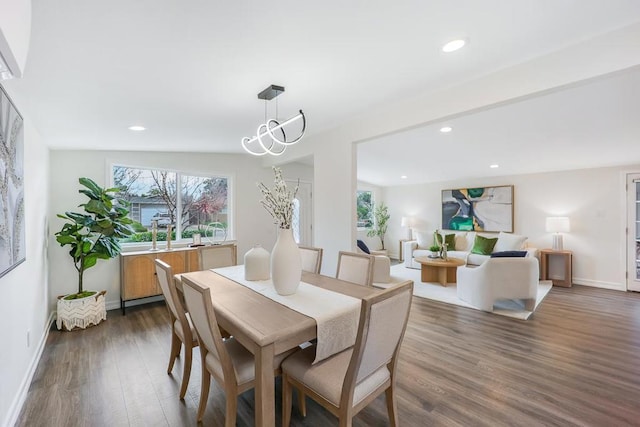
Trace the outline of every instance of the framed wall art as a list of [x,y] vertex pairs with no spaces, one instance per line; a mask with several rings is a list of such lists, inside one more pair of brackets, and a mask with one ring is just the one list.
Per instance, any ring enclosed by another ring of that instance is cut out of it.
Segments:
[[24,183],[24,138],[23,119],[1,84],[0,87],[0,278],[6,274],[26,259],[25,238]]
[[442,190],[442,229],[455,230],[501,232],[513,232],[513,186],[506,186],[484,187]]

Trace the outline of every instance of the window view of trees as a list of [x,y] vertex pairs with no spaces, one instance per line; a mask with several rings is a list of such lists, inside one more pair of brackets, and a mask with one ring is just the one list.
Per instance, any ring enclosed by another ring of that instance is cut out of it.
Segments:
[[373,224],[373,208],[372,191],[357,191],[357,228],[371,228]]
[[123,198],[130,203],[130,217],[135,221],[134,226],[136,233],[122,242],[134,242],[151,241],[151,233],[152,221],[156,221],[159,229],[158,240],[166,239],[166,231],[168,225],[172,225],[172,239],[190,238],[195,232],[210,238],[215,231],[225,230],[228,225],[228,177],[194,176],[171,171],[114,166],[112,171],[114,186],[120,189]]

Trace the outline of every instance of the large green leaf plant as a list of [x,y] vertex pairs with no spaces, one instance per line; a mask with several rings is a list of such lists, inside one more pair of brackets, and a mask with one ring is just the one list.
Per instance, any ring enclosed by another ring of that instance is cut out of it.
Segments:
[[78,273],[78,293],[67,297],[67,299],[84,296],[83,287],[83,275],[86,270],[96,265],[98,259],[110,259],[118,256],[122,250],[118,239],[132,235],[134,231],[131,227],[132,221],[129,217],[128,202],[118,196],[118,188],[103,189],[92,180],[88,178],[80,178],[79,183],[85,188],[78,191],[87,196],[89,201],[78,206],[84,208],[84,213],[72,212],[66,212],[57,216],[67,221],[59,232],[55,233],[57,242],[63,247],[70,245],[69,255],[73,258],[75,267]]

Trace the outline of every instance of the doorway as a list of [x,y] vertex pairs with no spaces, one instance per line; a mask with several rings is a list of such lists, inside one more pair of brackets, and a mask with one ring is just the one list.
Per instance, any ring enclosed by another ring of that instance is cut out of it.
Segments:
[[627,290],[640,292],[640,173],[627,174],[627,235]]

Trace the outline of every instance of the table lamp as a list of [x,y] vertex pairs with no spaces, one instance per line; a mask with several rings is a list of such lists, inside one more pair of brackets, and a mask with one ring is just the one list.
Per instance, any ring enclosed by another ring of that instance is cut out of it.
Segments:
[[413,225],[413,218],[411,217],[402,217],[401,220],[401,227],[406,227],[407,229],[407,239],[410,240],[412,239],[412,232],[411,228]]
[[563,237],[561,233],[570,231],[570,222],[568,217],[546,217],[546,232],[556,233],[553,236],[553,242],[552,249],[558,251],[563,250]]

